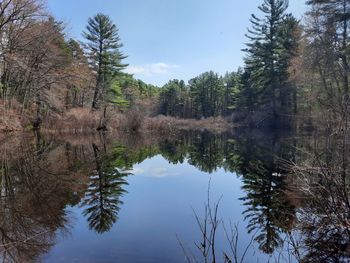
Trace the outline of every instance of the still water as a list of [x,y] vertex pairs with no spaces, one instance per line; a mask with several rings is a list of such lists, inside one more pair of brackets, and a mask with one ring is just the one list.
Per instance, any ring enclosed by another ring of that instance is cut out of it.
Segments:
[[[315,138],[308,135],[259,134],[243,132],[228,134],[192,133],[188,132],[174,136],[130,135],[125,134],[85,136],[80,135],[62,136],[24,135],[10,138],[2,143],[0,178],[1,182],[0,216],[1,258],[3,262],[116,262],[144,263],[159,262],[215,262],[240,262],[348,262],[349,242],[347,231],[333,219],[319,227],[311,228],[326,216],[324,211],[316,212],[317,202],[307,205],[290,166],[305,161],[315,144]],[[327,251],[323,242],[333,246]],[[319,232],[318,242],[314,241]]]

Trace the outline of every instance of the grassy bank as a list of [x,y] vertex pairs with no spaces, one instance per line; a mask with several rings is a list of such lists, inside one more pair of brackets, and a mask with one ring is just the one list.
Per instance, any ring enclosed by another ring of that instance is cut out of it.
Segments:
[[[161,115],[153,117],[145,115],[142,111],[130,110],[124,113],[120,113],[113,109],[110,109],[105,112],[101,110],[92,110],[88,108],[72,108],[61,114],[55,113],[48,114],[40,117],[41,122],[40,126],[40,130],[49,133],[80,133],[88,134],[97,132],[102,126],[104,131],[111,132],[115,131],[132,132],[173,133],[177,131],[184,130],[202,131],[207,130],[215,133],[219,133],[231,130],[234,126],[227,119],[220,117],[203,119],[199,120],[195,119],[183,119]],[[11,107],[11,110],[5,110],[3,106],[1,109],[2,116],[0,120],[0,132],[4,133],[28,131],[33,129],[33,124],[36,118],[35,113],[29,111],[21,112],[21,108]]]
[[143,126],[144,130],[149,131],[158,131],[171,132],[179,130],[203,131],[207,130],[213,133],[220,133],[232,130],[235,125],[231,122],[224,118],[220,117],[213,117],[199,120],[195,119],[183,119],[171,117],[161,115],[154,117],[150,118],[146,118],[144,122],[143,121]]

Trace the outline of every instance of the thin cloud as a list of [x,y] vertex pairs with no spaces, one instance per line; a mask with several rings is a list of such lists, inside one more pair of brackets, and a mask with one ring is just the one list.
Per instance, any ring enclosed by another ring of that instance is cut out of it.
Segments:
[[124,71],[127,73],[147,76],[162,75],[170,74],[172,69],[175,69],[180,67],[177,65],[169,64],[161,62],[157,63],[155,63],[138,66],[130,66]]
[[130,172],[134,175],[147,177],[158,178],[158,179],[165,178],[171,176],[177,176],[180,174],[169,171],[167,168],[161,167],[157,167],[147,166],[143,168],[139,167],[134,167]]

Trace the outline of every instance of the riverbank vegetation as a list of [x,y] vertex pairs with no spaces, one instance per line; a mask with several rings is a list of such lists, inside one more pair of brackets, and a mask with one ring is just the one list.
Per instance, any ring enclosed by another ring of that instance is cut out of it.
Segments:
[[[122,71],[127,67],[122,41],[118,33],[118,28],[108,16],[100,13],[89,19],[81,42],[67,37],[64,24],[50,15],[44,3],[38,0],[5,0],[0,3],[0,131],[10,131],[34,129],[87,131],[120,129],[132,130],[154,126],[159,119],[158,128],[168,129],[169,122],[164,121],[165,117],[152,118],[158,115],[173,117],[170,122],[185,126],[195,126],[198,130],[206,121],[193,121],[193,125],[183,125],[184,121],[178,119],[193,119],[220,118],[226,121],[228,129],[232,125],[259,127],[295,127],[300,128],[320,122],[328,115],[332,120],[341,119],[347,116],[349,97],[349,41],[350,4],[346,0],[328,1],[308,0],[309,10],[304,21],[299,21],[287,12],[288,0],[263,0],[258,13],[251,16],[251,26],[248,30],[245,52],[244,65],[235,72],[228,72],[222,76],[212,71],[206,72],[186,82],[182,80],[171,80],[162,87],[147,84]],[[134,124],[144,120],[152,124]],[[121,127],[130,124],[134,127]]]

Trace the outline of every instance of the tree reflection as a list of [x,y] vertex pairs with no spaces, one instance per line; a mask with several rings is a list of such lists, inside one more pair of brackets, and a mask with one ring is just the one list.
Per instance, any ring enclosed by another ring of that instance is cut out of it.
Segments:
[[215,171],[219,168],[223,166],[224,156],[223,146],[225,141],[221,135],[215,135],[208,132],[204,132],[193,136],[189,149],[189,163],[195,166],[201,170],[206,172],[211,173]]
[[[117,221],[122,204],[122,196],[126,194],[127,178],[134,165],[159,154],[173,164],[186,162],[209,174],[220,168],[236,174],[242,179],[244,195],[241,199],[245,207],[244,216],[247,223],[247,231],[253,235],[261,251],[270,254],[285,248],[286,243],[292,246],[299,262],[346,262],[350,260],[350,173],[349,164],[350,148],[348,134],[343,131],[331,136],[319,136],[294,139],[278,134],[250,134],[246,131],[235,134],[220,134],[185,132],[173,137],[160,138],[149,142],[144,138],[130,138],[113,143],[103,137],[85,138],[81,141],[69,141],[43,140],[39,135],[33,139],[13,143],[3,146],[0,155],[0,250],[4,262],[36,262],[55,245],[57,236],[68,231],[71,220],[66,207],[80,204],[91,229],[101,234],[108,232]],[[300,239],[298,244],[291,239],[291,235]],[[289,160],[288,167],[283,160]],[[138,142],[131,145],[129,141]]]
[[244,205],[248,207],[244,212],[245,218],[249,220],[248,227],[249,233],[257,231],[258,234],[255,240],[259,243],[259,248],[264,252],[269,254],[273,253],[276,248],[283,245],[281,235],[291,223],[293,219],[294,209],[288,202],[282,191],[283,189],[283,180],[280,174],[276,173],[272,173],[264,167],[258,162],[251,162],[257,169],[255,174],[245,174],[243,181],[244,185],[243,188],[247,193],[246,197],[240,199],[244,200]]
[[123,188],[127,185],[125,178],[129,173],[115,166],[114,159],[102,154],[96,144],[92,144],[96,166],[96,173],[90,177],[90,182],[82,204],[86,208],[83,213],[87,218],[90,228],[99,233],[103,233],[109,231],[118,218],[118,215],[122,202],[119,198],[126,192]]
[[287,197],[286,192],[288,189],[287,180],[287,172],[281,160],[288,160],[293,161],[295,158],[295,152],[294,141],[289,139],[282,134],[250,134],[244,131],[235,135],[229,134],[212,134],[208,132],[198,133],[186,133],[182,134],[182,138],[174,141],[169,140],[163,141],[160,145],[160,153],[168,160],[173,163],[177,163],[187,159],[188,163],[203,171],[211,173],[219,168],[223,168],[228,171],[237,173],[242,178],[243,186],[246,196],[241,198],[244,202],[246,209],[244,213],[245,218],[248,222],[248,233],[255,233],[255,241],[258,242],[260,250],[268,254],[272,254],[276,249],[283,246],[283,238],[291,229],[295,220],[295,208]]
[[280,158],[285,157],[292,158],[291,154],[278,136],[269,139],[261,140],[249,137],[246,138],[242,137],[235,141],[235,148],[234,161],[236,161],[235,167],[237,171],[242,176],[243,188],[247,195],[241,198],[247,208],[243,213],[248,221],[248,232],[257,234],[255,240],[258,242],[260,250],[267,254],[271,254],[278,248],[283,246],[283,242],[282,235],[291,229],[295,216],[294,207],[290,203],[285,194],[286,187],[284,171],[279,162]]
[[295,176],[293,183],[295,189],[303,195],[303,204],[298,210],[298,221],[297,229],[302,233],[302,241],[304,250],[303,257],[303,262],[350,262],[350,171],[349,166],[350,136],[349,129],[341,127],[339,130],[333,131],[329,135],[321,136],[315,135],[311,148],[310,145],[307,150],[302,150],[308,154],[290,166]]
[[171,140],[167,139],[159,143],[159,153],[170,162],[175,164],[182,163],[186,160],[192,165],[204,172],[211,173],[224,166],[225,160],[225,148],[227,141],[227,134],[214,134],[206,131],[201,133],[195,132],[185,132],[179,135],[179,137]]
[[73,194],[67,187],[65,174],[58,175],[54,174],[50,167],[53,163],[51,162],[49,153],[56,150],[50,146],[37,143],[35,148],[33,145],[21,145],[15,155],[12,153],[3,153],[1,157],[0,183],[1,187],[0,210],[0,238],[1,242],[0,249],[1,257],[4,262],[33,262],[40,261],[41,255],[48,252],[51,247],[55,244],[56,234],[68,231],[69,223],[69,216],[65,210],[66,205],[73,202]]
[[[117,158],[110,154],[112,145],[104,142],[103,138],[85,138],[86,141],[90,140],[94,141],[92,149],[79,141],[70,143],[50,140],[43,140],[39,135],[33,138],[31,137],[3,144],[0,159],[0,255],[3,262],[38,262],[55,244],[58,236],[68,234],[71,223],[70,215],[67,211],[67,207],[79,204],[84,196],[89,197],[84,199],[90,206],[87,210],[91,226],[99,232],[107,231],[116,218],[120,204],[119,197],[124,191],[120,186],[125,184],[123,177],[128,174],[121,172],[113,162]],[[93,210],[96,199],[103,203],[102,210]],[[95,168],[97,172],[96,176],[88,177]],[[103,149],[103,156],[100,152],[99,148]]]

